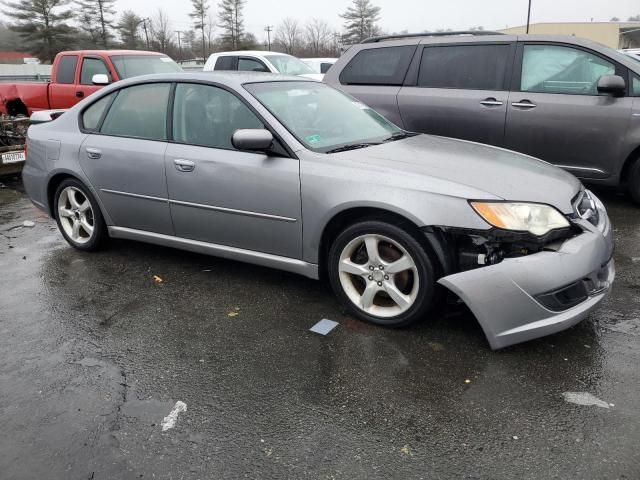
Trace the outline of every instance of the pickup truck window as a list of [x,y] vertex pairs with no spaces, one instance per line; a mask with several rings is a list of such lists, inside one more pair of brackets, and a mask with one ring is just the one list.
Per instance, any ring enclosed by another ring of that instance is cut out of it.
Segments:
[[120,56],[112,56],[111,59],[117,71],[120,80],[132,77],[149,74],[172,73],[183,72],[182,68],[169,57],[157,55],[124,55]]
[[62,84],[73,84],[75,80],[75,74],[78,58],[78,56],[74,55],[64,55],[60,60],[58,67],[56,82]]
[[143,139],[165,141],[167,137],[166,128],[166,118],[170,86],[167,82],[156,84],[144,84],[121,89],[108,112],[101,128],[101,133],[108,135],[139,138]]
[[111,81],[111,76],[108,69],[105,64],[101,59],[87,57],[83,59],[81,71],[81,76],[80,83],[84,85],[93,85],[92,79],[95,74],[106,74]]

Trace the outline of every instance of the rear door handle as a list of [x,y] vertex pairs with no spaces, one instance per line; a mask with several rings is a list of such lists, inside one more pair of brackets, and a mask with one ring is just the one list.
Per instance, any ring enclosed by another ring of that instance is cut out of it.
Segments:
[[181,172],[190,172],[194,170],[195,168],[195,164],[193,161],[181,159],[174,159],[174,164],[176,169]]
[[102,153],[99,149],[95,148],[88,147],[87,146],[86,151],[88,158],[93,159],[100,159],[102,155]]
[[512,103],[512,106],[518,108],[528,109],[532,109],[536,107],[537,105],[533,103],[528,100],[523,100],[521,101]]
[[76,91],[75,95],[79,98],[83,98],[84,96],[84,92],[82,91]]
[[496,98],[492,97],[487,98],[487,99],[480,101],[480,104],[486,106],[490,107],[495,106],[499,106],[503,105],[503,102],[499,101]]

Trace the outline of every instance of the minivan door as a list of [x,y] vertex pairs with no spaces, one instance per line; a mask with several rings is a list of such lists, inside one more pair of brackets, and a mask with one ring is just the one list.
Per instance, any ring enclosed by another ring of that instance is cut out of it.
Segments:
[[435,44],[425,45],[419,57],[419,66],[414,73],[414,78],[407,81],[398,94],[398,104],[405,128],[412,131],[462,139],[499,146],[504,145],[504,130],[508,97],[508,82],[516,44],[509,42],[475,43]]
[[598,79],[604,75],[621,75],[626,78],[626,69],[607,58],[587,49],[565,44],[521,42],[518,47],[514,84],[507,111],[506,136],[506,147],[544,160],[567,170],[581,178],[607,178],[614,172],[620,156],[631,113],[632,100],[629,96],[617,97],[597,92]]

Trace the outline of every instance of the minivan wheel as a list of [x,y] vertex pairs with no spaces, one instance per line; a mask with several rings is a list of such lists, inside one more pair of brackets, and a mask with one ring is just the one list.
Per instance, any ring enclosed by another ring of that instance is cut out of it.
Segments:
[[629,171],[627,190],[629,195],[633,201],[635,203],[640,205],[640,158],[638,158],[631,167]]
[[330,249],[328,257],[328,273],[330,282],[336,295],[349,311],[356,317],[369,322],[390,327],[402,327],[422,319],[432,305],[434,299],[435,279],[433,264],[428,254],[416,238],[398,226],[380,221],[372,220],[355,224],[345,229],[336,239]]
[[103,243],[107,236],[107,229],[101,213],[96,201],[86,187],[80,182],[74,179],[66,179],[57,188],[54,199],[55,215],[59,230],[70,245],[80,250],[89,251],[98,249]]

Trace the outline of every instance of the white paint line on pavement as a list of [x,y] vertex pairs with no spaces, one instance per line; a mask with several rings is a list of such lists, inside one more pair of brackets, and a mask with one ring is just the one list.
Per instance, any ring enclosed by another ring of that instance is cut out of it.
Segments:
[[322,335],[326,335],[338,325],[338,322],[326,319],[322,319],[322,320],[315,324],[310,330],[311,331]]
[[599,399],[593,395],[587,392],[564,392],[562,395],[566,402],[584,406],[597,406],[603,408],[610,408],[611,404],[610,404]]
[[162,431],[168,430],[174,427],[176,423],[179,413],[187,411],[187,405],[181,401],[177,401],[175,405],[169,414],[165,417],[161,423]]

